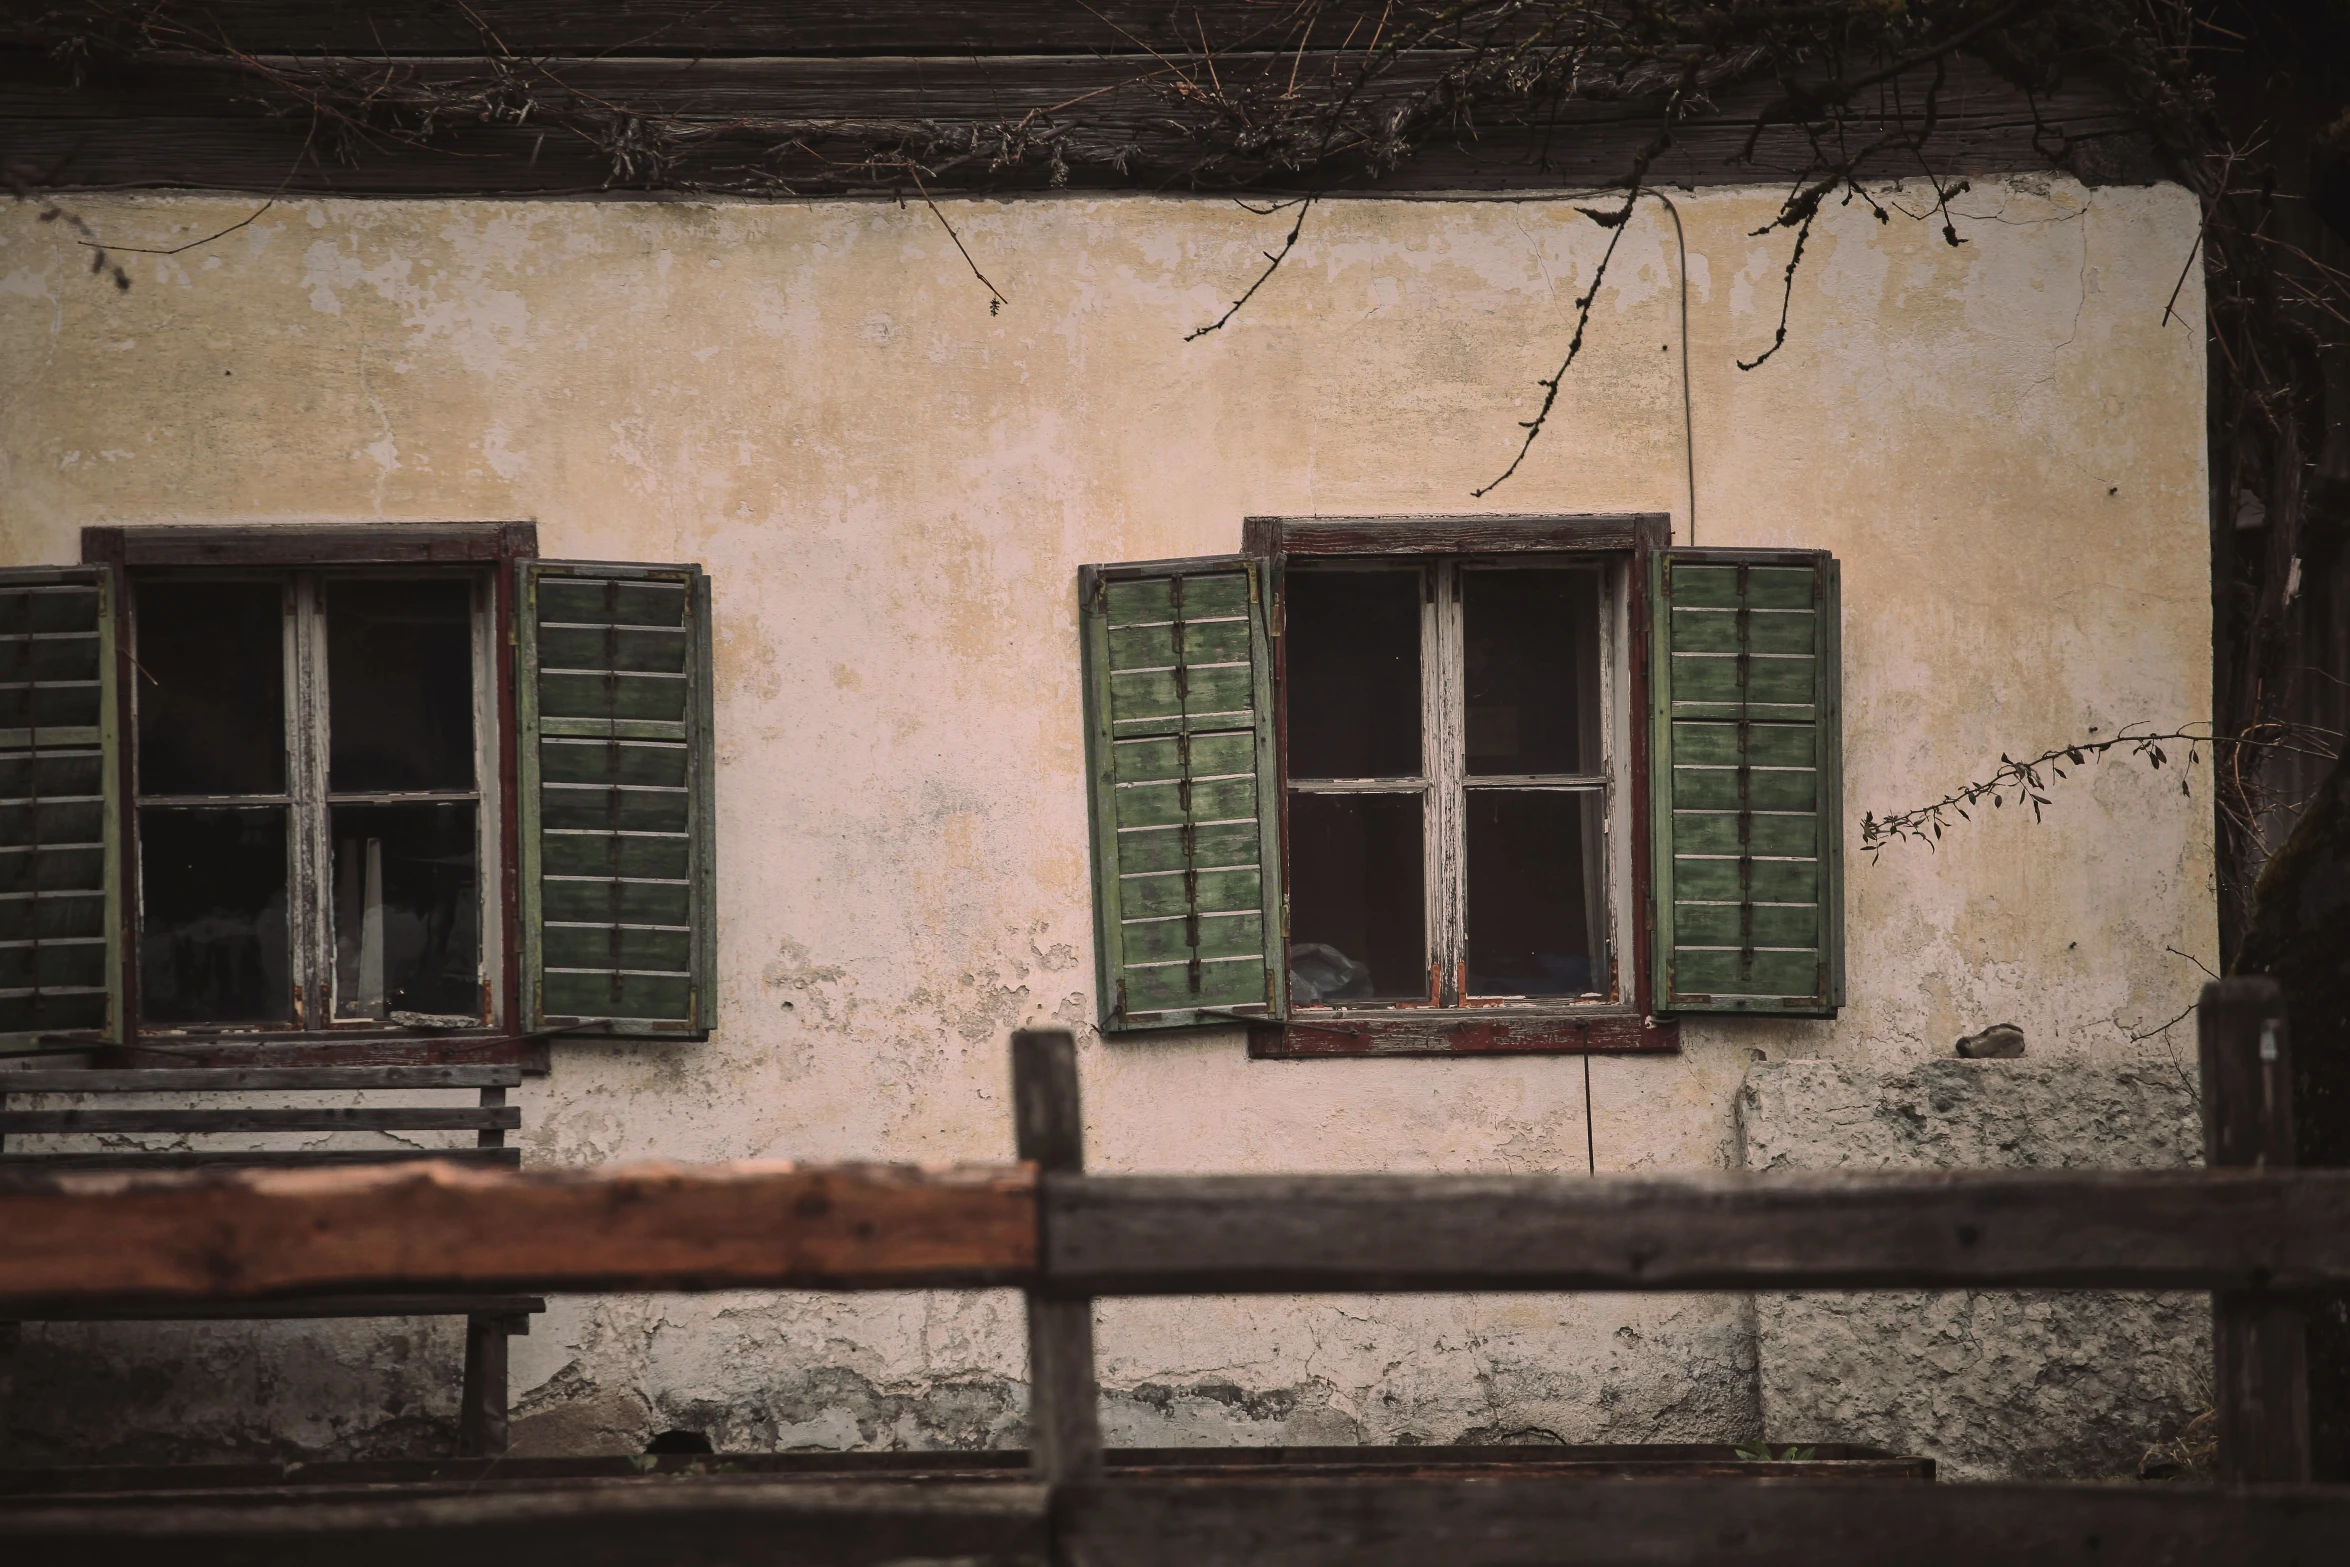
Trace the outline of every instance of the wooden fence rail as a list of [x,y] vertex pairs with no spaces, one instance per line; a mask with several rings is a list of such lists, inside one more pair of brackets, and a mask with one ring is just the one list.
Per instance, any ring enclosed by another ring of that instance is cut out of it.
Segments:
[[2350,1494],[2339,1488],[2194,1489],[2037,1486],[1898,1486],[1767,1480],[1267,1480],[1098,1480],[1055,1487],[924,1482],[675,1483],[323,1501],[162,1500],[0,1509],[0,1548],[18,1561],[100,1567],[233,1563],[238,1567],[506,1567],[542,1561],[578,1567],[1293,1567],[1988,1567],[2027,1562],[2032,1567],[2336,1567],[2350,1533]]
[[380,1169],[0,1176],[0,1321],[24,1297],[264,1299],[363,1289],[550,1291],[1023,1287],[1042,1296],[1517,1290],[1632,1291],[2029,1287],[2277,1292],[2350,1288],[2350,1171],[1996,1172],[1560,1177],[1042,1175],[1031,1164],[949,1168],[872,1165],[639,1165],[584,1172],[506,1172],[427,1163]]
[[1035,1273],[1035,1177],[1028,1167],[801,1166],[778,1161],[709,1166],[642,1164],[604,1170],[516,1172],[445,1163],[326,1170],[59,1174],[0,1168],[0,1321],[25,1300],[269,1299],[354,1291],[506,1290],[515,1279],[538,1281],[516,1292],[653,1289],[969,1287],[1027,1282]]

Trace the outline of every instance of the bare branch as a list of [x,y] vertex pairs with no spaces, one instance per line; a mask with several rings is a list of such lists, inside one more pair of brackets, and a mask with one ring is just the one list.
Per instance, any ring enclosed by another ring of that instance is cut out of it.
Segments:
[[919,172],[909,163],[906,170],[922,199],[947,233],[976,279],[987,289],[990,295],[989,314],[994,316],[1008,300],[979,269],[951,223],[922,185]]
[[[2249,749],[2305,755],[2332,762],[2337,754],[2317,731],[2297,727],[2271,736],[2215,736],[2206,725],[2156,733],[2125,729],[2115,735],[2058,746],[2024,761],[2002,754],[1997,770],[1932,803],[1882,817],[1864,812],[1861,847],[1874,859],[1895,841],[1910,840],[1934,847],[1954,818],[1972,821],[1969,808],[1988,800],[1996,810],[2011,800],[2040,820],[2043,808],[2050,804],[2049,779],[2067,779],[2066,765],[2077,768],[2120,748],[2158,771],[2171,760],[2165,745],[2185,745],[2189,766],[2199,759],[2203,747],[2237,754]],[[2190,792],[2184,774],[2180,776],[2181,793]]]
[[1245,292],[1217,319],[1188,333],[1183,340],[1188,343],[1223,327],[1255,294],[1287,258],[1298,242],[1306,215],[1320,195],[1314,192],[1293,203],[1278,203],[1263,209],[1246,208],[1260,215],[1269,215],[1291,205],[1298,206],[1298,215],[1279,252],[1264,252],[1267,265]]

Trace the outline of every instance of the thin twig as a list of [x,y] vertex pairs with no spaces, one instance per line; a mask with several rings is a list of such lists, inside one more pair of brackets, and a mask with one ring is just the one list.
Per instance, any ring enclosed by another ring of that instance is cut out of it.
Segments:
[[1611,214],[1592,209],[1577,209],[1611,229],[1609,241],[1595,269],[1588,289],[1574,301],[1577,312],[1576,324],[1562,363],[1552,376],[1536,383],[1545,390],[1543,401],[1534,418],[1520,423],[1525,432],[1520,448],[1505,469],[1491,482],[1471,492],[1473,498],[1482,498],[1514,475],[1547,423],[1557,401],[1562,381],[1581,351],[1596,296],[1641,192],[1635,183],[1621,209]]
[[[2191,765],[2205,746],[2227,751],[2237,759],[2247,750],[2304,755],[2327,761],[2336,759],[2332,750],[2290,743],[2303,732],[2289,728],[2277,738],[2213,735],[2200,728],[2156,733],[2135,732],[2126,728],[2113,736],[2061,745],[2024,761],[2001,754],[1999,767],[1989,777],[1971,783],[1933,803],[1883,817],[1864,813],[1861,844],[1873,859],[1892,843],[1906,838],[1934,847],[1953,817],[1972,821],[1967,807],[1988,799],[1995,808],[2003,808],[2011,792],[2019,807],[2029,807],[2036,821],[2049,801],[2043,770],[2059,779],[2066,778],[2065,764],[2078,767],[2116,748],[2126,748],[2158,770],[2170,760],[2165,744],[2186,745]],[[2183,793],[2188,787],[2183,775],[2180,781]]]
[[918,171],[909,162],[904,168],[921,197],[945,230],[977,280],[990,292],[990,316],[997,314],[1009,300],[979,269],[951,223],[923,186]]
[[1784,344],[1791,305],[1793,283],[1808,240],[1808,236],[1817,209],[1803,217],[1797,232],[1794,247],[1784,273],[1782,310],[1771,345],[1752,361],[1736,361],[1740,371],[1752,371],[1772,357]]
[[[1244,293],[1216,320],[1187,334],[1183,340],[1187,343],[1223,327],[1277,271],[1298,242],[1306,216],[1321,193],[1316,192],[1299,199],[1297,217],[1279,252],[1263,252],[1268,264]],[[1269,215],[1293,203],[1280,203],[1264,209],[1246,209],[1261,215]]]
[[175,256],[209,243],[248,226],[273,207],[278,198],[273,196],[254,212],[243,219],[214,233],[176,247],[164,248],[136,247],[117,245],[105,246],[89,240],[78,242],[90,248],[113,251],[119,253],[164,256]]

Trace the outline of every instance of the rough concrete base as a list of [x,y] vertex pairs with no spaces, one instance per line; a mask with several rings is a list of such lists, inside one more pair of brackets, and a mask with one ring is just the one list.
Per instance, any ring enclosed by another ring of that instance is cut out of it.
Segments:
[[264,1459],[432,1457],[455,1454],[464,1347],[462,1319],[185,1323],[25,1323],[0,1424],[0,1461],[13,1465],[177,1462]]
[[[1760,1432],[1748,1303],[1735,1296],[1338,1297],[1104,1302],[1098,1328],[1106,1438],[1126,1445],[1752,1441]],[[512,1451],[525,1456],[636,1454],[661,1430],[699,1430],[723,1451],[1003,1448],[1024,1443],[1026,1398],[1017,1295],[559,1296],[514,1346]],[[461,1341],[455,1323],[68,1324],[27,1328],[7,1461],[31,1464],[444,1455],[453,1452]]]
[[[1761,1412],[1770,1441],[1853,1440],[1934,1456],[1949,1478],[2099,1478],[2131,1475],[2146,1447],[2173,1434],[2209,1403],[2210,1351],[2207,1296],[1984,1291],[1761,1296],[1756,1305]],[[2173,1069],[1950,1059],[1891,1074],[1815,1061],[1757,1063],[1737,1100],[1747,1168],[2178,1167],[2200,1162],[2200,1113],[2189,1084]]]

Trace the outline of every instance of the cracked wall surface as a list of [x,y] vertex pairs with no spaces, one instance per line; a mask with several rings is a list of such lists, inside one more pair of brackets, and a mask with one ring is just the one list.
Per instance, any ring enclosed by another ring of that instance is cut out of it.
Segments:
[[[1186,343],[1256,271],[1276,221],[1212,199],[1085,196],[940,203],[1010,301],[994,314],[933,214],[880,202],[298,201],[181,255],[138,257],[130,292],[99,286],[65,226],[0,212],[0,565],[73,562],[84,525],[532,518],[551,558],[702,562],[713,575],[717,650],[719,1029],[706,1045],[557,1041],[551,1074],[515,1094],[532,1165],[642,1158],[1009,1158],[1006,1030],[1056,1020],[1079,1030],[1090,1157],[1109,1170],[1554,1171],[1731,1168],[1742,1159],[1734,1101],[1755,1051],[1898,1073],[1991,1023],[2014,1021],[2050,1070],[2153,1063],[2214,946],[2205,779],[2100,762],[2059,787],[2046,821],[1986,812],[1940,846],[1852,859],[1846,897],[1851,1003],[1836,1021],[1691,1020],[1678,1055],[1592,1061],[1568,1057],[1250,1062],[1238,1030],[1104,1043],[1094,1013],[1074,574],[1081,563],[1231,552],[1247,514],[1667,511],[1688,539],[1680,337],[1685,278],[1698,543],[1830,548],[1843,564],[1847,799],[1853,818],[1935,799],[2006,752],[2205,714],[2210,686],[2200,276],[2163,318],[2198,212],[2181,190],[1982,180],[1959,201],[1960,247],[1928,225],[1824,210],[1794,284],[1786,348],[1746,373],[1778,321],[1785,238],[1762,230],[1781,193],[1727,188],[1676,196],[1688,239],[1645,206],[1623,231],[1582,353],[1526,466],[1490,499],[1609,236],[1563,199],[1324,202],[1285,267],[1223,331]],[[1104,1307],[1099,1343],[1117,1440],[1734,1440],[1767,1425],[1745,1300],[1596,1296],[1127,1302]],[[514,1346],[518,1441],[531,1451],[621,1450],[679,1424],[746,1446],[971,1445],[1015,1440],[1025,1371],[1008,1296],[566,1298]],[[13,1442],[43,1456],[432,1449],[447,1440],[457,1361],[448,1324],[27,1327],[18,1359]],[[104,194],[73,199],[109,244],[162,248],[222,230],[258,204],[216,195]]]
[[[2131,1477],[2148,1448],[2173,1436],[2212,1402],[2209,1295],[2173,1293],[2015,1291],[1881,1292],[1756,1297],[1761,1416],[1770,1441],[1856,1440],[1932,1456],[1950,1479]],[[1758,1170],[1888,1168],[2166,1168],[2200,1164],[2202,1132],[2194,1085],[2168,1062],[2121,1065],[1946,1060],[1887,1074],[1824,1061],[1758,1063],[1737,1098],[1747,1168]]]

